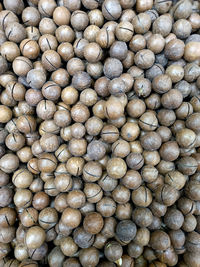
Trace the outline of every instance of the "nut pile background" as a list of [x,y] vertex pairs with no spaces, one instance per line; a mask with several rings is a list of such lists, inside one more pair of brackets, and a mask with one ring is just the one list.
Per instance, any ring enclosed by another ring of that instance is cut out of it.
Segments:
[[164,267],[169,266],[200,267],[200,2],[196,0],[31,0],[2,0],[0,7],[0,267],[35,267],[39,266],[68,267],[117,267]]

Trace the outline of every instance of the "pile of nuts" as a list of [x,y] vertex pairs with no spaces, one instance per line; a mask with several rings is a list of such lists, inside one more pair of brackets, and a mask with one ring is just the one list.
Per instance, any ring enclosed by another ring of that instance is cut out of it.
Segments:
[[189,267],[200,267],[200,4],[199,0],[16,0],[3,0],[0,4],[0,267],[35,267],[39,266],[62,267],[134,267],[164,267],[168,266]]

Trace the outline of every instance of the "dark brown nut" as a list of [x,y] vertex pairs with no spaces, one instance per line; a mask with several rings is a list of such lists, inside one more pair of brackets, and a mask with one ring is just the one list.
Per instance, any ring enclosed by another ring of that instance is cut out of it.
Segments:
[[153,216],[151,211],[147,208],[140,207],[140,208],[138,207],[134,209],[132,214],[132,218],[135,223],[140,227],[147,227],[152,224],[153,220]]
[[164,73],[164,69],[162,65],[157,63],[156,63],[151,66],[153,67],[150,67],[150,68],[146,70],[146,78],[148,78],[151,82],[156,76],[161,75]]
[[184,246],[185,240],[185,235],[183,231],[179,229],[180,230],[171,230],[169,233],[169,237],[170,235],[171,242],[175,249],[177,249],[177,250],[182,248]]
[[173,248],[171,247],[170,247],[165,251],[157,251],[156,254],[159,260],[163,260],[165,262],[170,265],[176,265],[178,261],[178,257]]
[[162,142],[161,139],[160,135],[154,132],[148,132],[143,136],[141,138],[141,144],[144,149],[147,150],[153,151],[159,149],[159,146],[160,148]]
[[126,162],[129,168],[135,170],[139,170],[144,164],[144,160],[143,156],[139,153],[131,153],[127,156],[126,161]]
[[86,72],[82,71],[79,71],[75,73],[72,80],[72,85],[73,83],[74,88],[76,88],[76,89],[81,91],[89,87],[90,87],[91,83],[91,79],[90,75]]
[[150,206],[151,212],[152,210],[153,215],[159,217],[164,216],[167,210],[167,207],[164,205],[154,200],[153,200]]
[[158,116],[157,114],[159,122],[159,123],[164,126],[170,126],[175,122],[176,118],[175,112],[173,110],[161,109],[158,112]]
[[88,248],[93,245],[94,239],[94,235],[91,234],[85,231],[83,227],[78,227],[80,228],[76,228],[73,233],[73,238],[76,244],[81,248]]
[[107,243],[104,249],[104,252],[105,256],[109,261],[114,262],[115,262],[120,259],[123,253],[123,251],[122,247],[118,242],[114,241],[111,241]]
[[122,241],[128,241],[133,240],[136,234],[137,229],[134,223],[130,220],[126,220],[119,222],[117,225],[116,230],[116,234],[118,238]]
[[170,209],[168,209],[164,217],[164,221],[167,226],[168,227],[173,230],[177,230],[181,228],[183,224],[184,220],[184,216],[183,215],[179,210],[172,208]]
[[122,73],[123,69],[123,65],[122,64],[118,59],[114,58],[107,58],[104,64],[104,70],[103,68],[104,74],[107,78],[111,79],[119,77]]
[[135,237],[134,240],[135,243],[141,246],[146,246],[147,243],[148,245],[150,238],[150,232],[147,228],[143,227],[145,228],[140,228],[138,229]]

